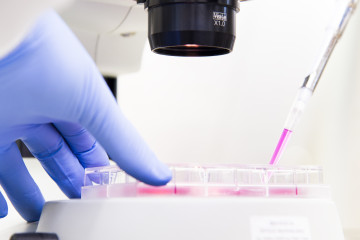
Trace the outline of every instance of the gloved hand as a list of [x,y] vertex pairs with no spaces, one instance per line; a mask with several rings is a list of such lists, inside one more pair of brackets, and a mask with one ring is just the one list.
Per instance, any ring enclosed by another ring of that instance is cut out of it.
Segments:
[[[96,141],[100,143],[111,157],[121,168],[134,177],[146,183],[153,185],[164,185],[171,179],[171,172],[165,165],[161,163],[121,112],[114,98],[90,57],[67,26],[55,12],[49,11],[42,15],[31,32],[17,48],[4,58],[0,60],[0,183],[14,206],[24,219],[28,221],[38,221],[44,203],[44,199],[38,187],[30,175],[25,166],[15,142],[18,139],[22,139],[34,156],[39,160],[46,171],[68,197],[73,198],[79,198],[84,175],[84,168],[108,164],[108,158],[104,150]],[[0,192],[0,217],[7,216],[7,205]]]

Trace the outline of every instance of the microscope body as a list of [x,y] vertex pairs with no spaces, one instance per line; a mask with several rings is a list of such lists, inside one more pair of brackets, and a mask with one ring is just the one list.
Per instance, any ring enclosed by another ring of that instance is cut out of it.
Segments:
[[114,1],[116,0],[83,0],[81,1],[75,1],[73,5],[61,13],[61,15],[65,21],[71,28],[86,49],[97,65],[101,73],[106,77],[111,77],[115,78],[119,75],[138,71],[140,67],[143,50],[147,39],[147,13],[143,5],[138,5],[136,1],[130,0]]

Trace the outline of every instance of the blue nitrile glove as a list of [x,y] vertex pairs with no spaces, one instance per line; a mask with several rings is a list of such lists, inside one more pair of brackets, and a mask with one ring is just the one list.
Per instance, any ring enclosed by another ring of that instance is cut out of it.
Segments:
[[[134,177],[146,183],[153,185],[164,185],[171,179],[171,172],[165,165],[161,163],[121,112],[115,100],[98,70],[90,57],[67,26],[55,12],[49,11],[40,17],[35,27],[22,43],[7,56],[0,60],[0,182],[12,203],[25,220],[30,221],[38,220],[44,203],[44,199],[39,189],[27,170],[15,143],[16,139],[22,139],[36,158],[38,158],[46,171],[68,197],[73,198],[79,198],[84,174],[84,168],[108,164],[108,159],[105,152],[95,139],[102,145],[111,157],[121,168]],[[0,193],[0,218],[7,215],[7,204]]]

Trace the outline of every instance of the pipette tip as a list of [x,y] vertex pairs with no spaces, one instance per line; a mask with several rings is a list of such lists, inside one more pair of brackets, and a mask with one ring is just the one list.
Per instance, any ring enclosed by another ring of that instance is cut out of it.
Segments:
[[282,133],[279,140],[277,145],[270,162],[269,164],[274,165],[276,165],[278,162],[284,150],[292,132],[292,131],[285,128]]

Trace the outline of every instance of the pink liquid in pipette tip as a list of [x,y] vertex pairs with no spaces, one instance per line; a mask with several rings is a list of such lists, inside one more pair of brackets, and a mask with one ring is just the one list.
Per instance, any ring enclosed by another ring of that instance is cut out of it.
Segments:
[[275,165],[278,163],[278,162],[284,150],[292,132],[291,130],[285,129],[284,129],[282,133],[278,143],[272,157],[270,163],[268,164]]

